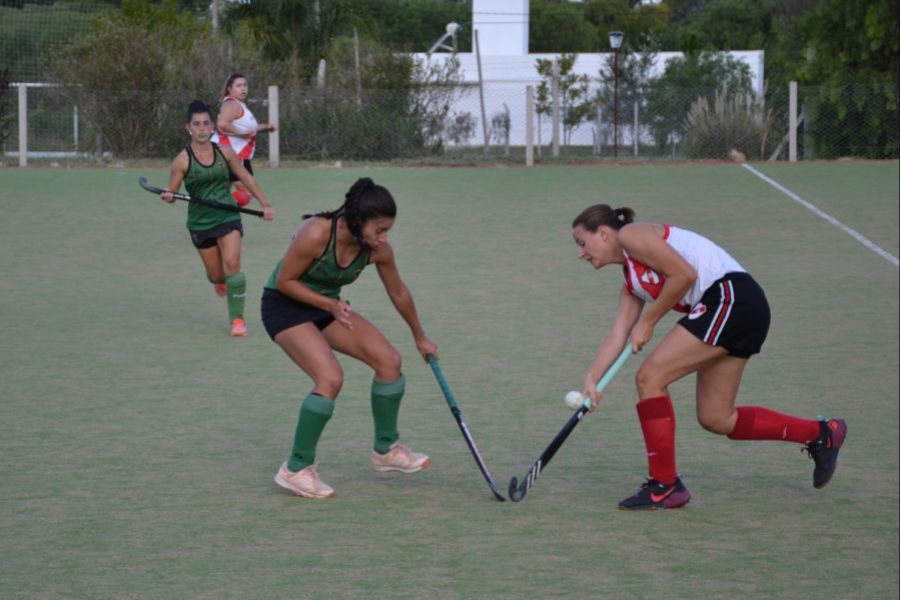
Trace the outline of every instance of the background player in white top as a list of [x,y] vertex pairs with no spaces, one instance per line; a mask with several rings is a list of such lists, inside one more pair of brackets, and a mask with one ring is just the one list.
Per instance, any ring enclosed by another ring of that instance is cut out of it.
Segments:
[[[248,81],[242,74],[234,73],[229,76],[225,84],[222,102],[217,120],[217,129],[211,141],[225,147],[230,147],[242,161],[247,171],[253,174],[251,161],[255,152],[256,137],[258,133],[276,131],[276,125],[267,123],[258,123],[255,117],[246,104],[249,91]],[[236,190],[232,194],[239,206],[244,206],[250,202],[252,196],[234,174],[229,177]]]
[[595,391],[595,384],[629,342],[637,353],[651,340],[656,323],[671,309],[687,313],[648,356],[637,371],[638,413],[648,455],[649,478],[634,495],[619,502],[621,509],[679,508],[692,498],[677,472],[675,456],[675,415],[667,386],[692,372],[697,374],[696,397],[697,419],[706,430],[737,440],[778,440],[802,443],[815,463],[813,486],[822,488],[832,477],[847,428],[845,421],[803,419],[755,406],[734,407],[738,389],[749,356],[760,351],[770,325],[769,307],[763,290],[734,258],[707,238],[686,230],[658,224],[633,223],[634,211],[629,208],[614,209],[602,203],[586,208],[572,223],[573,238],[579,247],[579,257],[598,269],[611,264],[622,265],[626,281],[620,292],[618,313],[585,377],[583,395],[590,396],[595,407],[601,395]]

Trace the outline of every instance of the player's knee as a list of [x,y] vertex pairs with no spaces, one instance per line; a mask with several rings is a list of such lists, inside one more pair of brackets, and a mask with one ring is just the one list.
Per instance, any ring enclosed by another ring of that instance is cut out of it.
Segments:
[[707,413],[697,413],[697,419],[700,425],[709,432],[719,435],[726,435],[731,432],[733,425],[727,414]]
[[635,376],[635,384],[641,398],[659,395],[663,393],[667,384],[656,375],[656,370],[644,363],[638,370]]
[[322,374],[315,377],[315,389],[321,394],[328,398],[335,400],[342,389],[343,381],[343,372],[341,368],[337,370]]
[[241,272],[240,263],[239,258],[233,258],[229,259],[223,259],[223,268],[225,272],[230,275],[233,275]]
[[402,355],[392,346],[390,346],[382,352],[376,361],[375,369],[376,373],[376,378],[382,381],[393,381],[399,378],[402,371]]

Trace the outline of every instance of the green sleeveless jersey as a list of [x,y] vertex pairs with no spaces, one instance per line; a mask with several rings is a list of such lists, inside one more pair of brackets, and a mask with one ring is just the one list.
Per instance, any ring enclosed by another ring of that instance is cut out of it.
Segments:
[[[190,144],[186,148],[189,158],[189,167],[184,179],[185,188],[190,196],[217,201],[226,204],[238,206],[230,191],[229,168],[217,145],[213,144],[213,161],[211,165],[205,165],[199,161],[192,151]],[[190,203],[188,207],[187,229],[191,231],[204,231],[227,222],[240,220],[240,214],[229,212],[198,204]]]
[[[336,255],[336,229],[337,219],[333,217],[329,241],[323,253],[313,261],[304,273],[298,279],[311,289],[330,298],[339,299],[342,286],[349,284],[355,281],[369,262],[369,253],[362,249],[357,256],[347,267],[339,267]],[[276,282],[282,263],[279,261],[264,287],[271,289],[277,289]]]

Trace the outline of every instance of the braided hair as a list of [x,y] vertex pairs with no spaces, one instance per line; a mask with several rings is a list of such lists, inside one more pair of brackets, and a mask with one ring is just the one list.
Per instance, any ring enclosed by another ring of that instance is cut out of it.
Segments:
[[573,228],[579,225],[583,226],[587,231],[596,231],[600,226],[605,225],[617,231],[625,225],[633,222],[635,215],[634,209],[626,207],[612,209],[609,205],[603,204],[596,204],[582,211],[575,219],[572,224]]
[[396,204],[390,192],[382,186],[375,184],[368,176],[357,180],[346,194],[344,203],[336,210],[303,215],[303,219],[314,217],[320,217],[331,219],[343,217],[350,232],[364,250],[371,252],[371,248],[362,235],[363,226],[369,220],[381,217],[395,218],[397,213]]

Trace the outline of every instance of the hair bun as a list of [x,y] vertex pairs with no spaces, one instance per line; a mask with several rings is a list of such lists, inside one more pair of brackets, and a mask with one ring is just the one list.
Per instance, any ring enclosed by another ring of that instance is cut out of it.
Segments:
[[345,197],[348,201],[375,187],[375,182],[370,178],[364,177],[358,179],[353,185],[347,193]]

